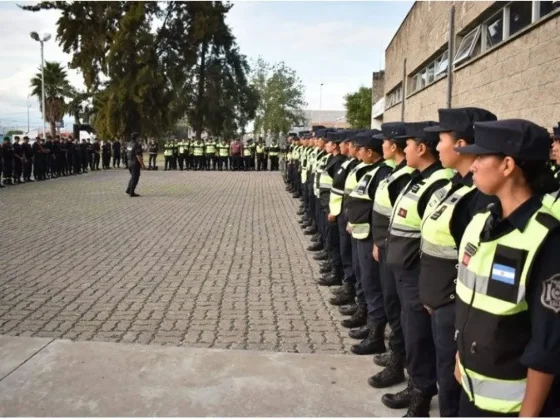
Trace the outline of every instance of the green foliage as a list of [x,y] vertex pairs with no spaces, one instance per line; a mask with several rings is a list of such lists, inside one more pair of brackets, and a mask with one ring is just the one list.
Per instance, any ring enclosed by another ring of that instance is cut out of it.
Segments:
[[347,95],[345,97],[346,119],[352,128],[371,128],[371,122],[372,94],[372,89],[362,86],[358,91]]
[[269,64],[259,57],[253,68],[251,80],[252,87],[259,99],[254,122],[254,136],[271,135],[275,138],[287,133],[291,127],[303,124],[304,120],[303,108],[306,104],[304,97],[304,87],[294,71],[283,63]]
[[[45,1],[32,6],[23,6],[24,10],[35,11],[55,9],[62,13],[57,23],[57,39],[65,52],[73,56],[69,66],[82,72],[88,92],[93,92],[93,125],[101,137],[128,138],[132,132],[139,132],[148,137],[170,132],[180,119],[187,116],[199,137],[204,129],[216,135],[233,132],[244,127],[254,112],[255,94],[249,87],[246,76],[249,70],[244,56],[240,54],[230,29],[225,22],[225,16],[232,6],[221,2],[139,1],[85,2]],[[73,104],[73,116],[79,115],[79,105]]]
[[[44,113],[46,121],[49,123],[52,137],[56,134],[56,122],[61,121],[67,110],[66,98],[71,98],[73,90],[68,81],[66,71],[60,63],[46,61],[44,70],[45,92],[45,105],[46,109]],[[32,95],[38,99],[42,112],[42,74],[40,68],[38,72],[31,80]]]
[[4,135],[6,136],[23,135],[24,133],[23,131],[19,130],[10,130]]

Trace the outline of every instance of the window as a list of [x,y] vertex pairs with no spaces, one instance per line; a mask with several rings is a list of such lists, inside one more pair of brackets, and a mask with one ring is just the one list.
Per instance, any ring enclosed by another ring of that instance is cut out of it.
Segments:
[[532,20],[532,2],[524,1],[518,1],[510,3],[509,8],[509,35],[512,35],[531,24]]
[[560,8],[560,2],[558,1],[542,1],[538,2],[538,18],[544,17],[545,16],[555,10],[559,8]]
[[454,59],[454,64],[456,65],[470,58],[472,55],[479,37],[480,31],[480,25],[472,31],[463,37],[460,44]]
[[498,44],[503,41],[504,37],[503,16],[503,11],[500,11],[499,13],[490,19],[483,25],[484,37],[484,45],[483,49],[490,48]]
[[403,97],[403,92],[402,85],[400,85],[392,91],[388,93],[386,98],[385,105],[385,109],[387,109],[397,104],[402,101]]
[[426,83],[428,84],[434,81],[434,69],[435,63],[430,63],[432,64],[428,65],[426,72]]
[[436,79],[446,74],[448,68],[449,56],[449,52],[447,51],[439,58],[441,59],[437,60],[437,64],[435,68],[435,75],[434,75]]

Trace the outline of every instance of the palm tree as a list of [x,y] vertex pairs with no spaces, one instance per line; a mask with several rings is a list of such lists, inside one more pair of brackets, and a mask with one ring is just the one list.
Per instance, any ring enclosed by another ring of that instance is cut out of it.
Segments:
[[45,116],[46,121],[50,124],[50,129],[52,137],[56,135],[56,122],[61,121],[67,110],[67,106],[64,98],[72,96],[72,89],[67,79],[67,74],[65,69],[60,63],[46,61],[44,70],[45,90],[45,101],[46,113],[42,108],[42,82],[40,70],[31,80],[32,95],[37,97],[41,105],[41,109]]

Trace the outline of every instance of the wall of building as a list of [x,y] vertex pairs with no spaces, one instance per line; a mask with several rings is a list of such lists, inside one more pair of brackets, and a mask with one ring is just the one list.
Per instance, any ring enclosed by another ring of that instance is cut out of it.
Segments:
[[[499,118],[525,118],[547,127],[554,125],[560,117],[560,79],[557,75],[560,68],[560,15],[556,14],[524,29],[518,34],[456,68],[453,74],[452,107],[479,106],[495,112]],[[497,7],[506,3],[482,2],[416,2],[386,50],[385,95],[389,93],[403,81],[403,59],[407,59],[407,75],[405,95],[405,120],[409,121],[433,119],[437,120],[437,109],[447,105],[447,77],[443,77],[425,88],[410,94],[408,87],[410,77],[447,48],[449,9],[455,4],[455,31],[457,35],[455,49],[459,46],[461,36],[468,32]],[[401,102],[385,110],[383,121],[401,120]]]

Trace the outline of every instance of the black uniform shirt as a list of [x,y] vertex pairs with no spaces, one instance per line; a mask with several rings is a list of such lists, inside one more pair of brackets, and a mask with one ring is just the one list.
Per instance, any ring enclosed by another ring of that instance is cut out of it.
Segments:
[[[556,228],[550,233],[535,256],[533,263],[533,269],[527,285],[526,295],[531,323],[531,337],[520,360],[523,365],[535,370],[555,375],[556,377],[541,415],[549,415],[560,416],[560,266],[559,252],[560,248],[560,229]],[[528,200],[519,207],[507,218],[501,220],[501,207],[499,203],[491,208],[495,220],[491,227],[483,232],[483,237],[488,240],[496,239],[511,232],[515,229],[524,230],[533,214],[542,206],[540,197],[536,196]]]
[[376,173],[374,179],[370,183],[368,190],[368,195],[373,202],[375,199],[375,193],[381,181],[388,177],[393,170],[390,166],[382,165],[383,161],[380,161],[380,166]]
[[4,163],[10,164],[12,163],[13,155],[13,149],[11,144],[9,143],[3,143],[2,146]]
[[119,155],[121,151],[121,144],[118,142],[113,142],[112,145],[113,152],[115,155]]
[[[389,187],[389,197],[392,205],[394,205],[396,200],[401,192],[406,186],[409,182],[411,178],[410,173],[401,177],[392,183]],[[395,172],[403,167],[407,165],[406,159],[404,160],[394,168],[392,172]]]
[[137,156],[143,157],[142,156],[143,152],[141,144],[134,142],[130,142],[127,146],[129,164],[133,164],[136,168],[141,168],[141,166],[137,158]]
[[32,146],[28,143],[23,143],[22,146],[23,151],[26,158],[28,159],[32,158],[33,154]]
[[23,153],[23,150],[20,144],[18,143],[14,143],[13,146],[13,152],[15,159],[16,159],[20,162],[22,161],[15,156],[17,156],[22,157]]
[[343,163],[347,160],[347,157],[341,154],[337,154],[339,155],[333,156],[330,158],[328,163],[325,168],[325,171],[333,178],[340,168]]

